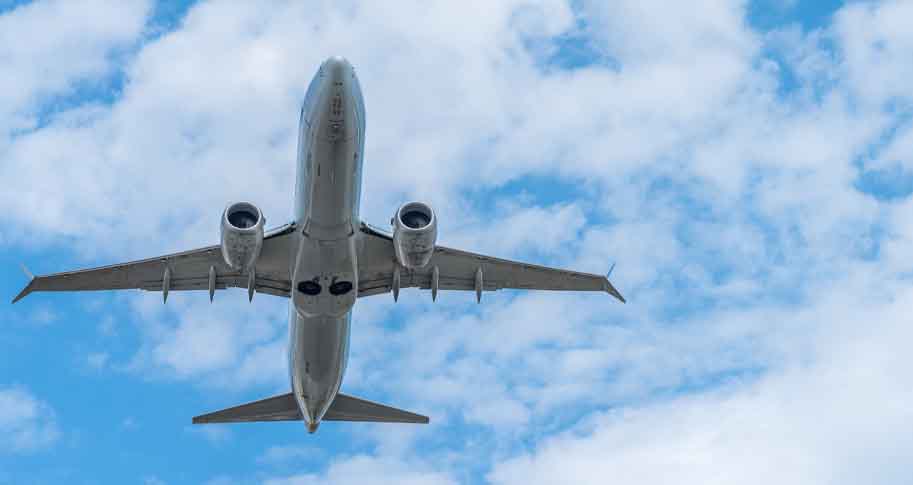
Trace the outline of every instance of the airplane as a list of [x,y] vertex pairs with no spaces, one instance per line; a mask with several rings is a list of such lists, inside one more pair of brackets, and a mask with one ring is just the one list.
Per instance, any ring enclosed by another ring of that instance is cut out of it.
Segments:
[[429,417],[340,393],[348,358],[352,309],[358,298],[390,292],[397,302],[401,288],[429,289],[434,302],[440,290],[474,291],[478,303],[484,292],[502,289],[604,291],[624,303],[625,299],[609,281],[609,275],[588,274],[506,260],[437,245],[437,218],[430,205],[412,200],[396,209],[389,232],[361,221],[359,214],[365,138],[365,109],[360,84],[352,65],[340,56],[323,61],[308,88],[300,111],[293,222],[264,232],[265,217],[256,205],[245,201],[228,204],[220,219],[220,244],[158,257],[90,269],[34,277],[23,267],[30,280],[13,303],[33,292],[137,289],[161,292],[165,303],[171,291],[208,290],[210,303],[217,289],[246,288],[249,301],[257,292],[289,298],[289,325],[288,362],[291,392],[194,417],[193,424],[274,421],[303,421],[312,434],[322,421],[347,421],[429,423]]

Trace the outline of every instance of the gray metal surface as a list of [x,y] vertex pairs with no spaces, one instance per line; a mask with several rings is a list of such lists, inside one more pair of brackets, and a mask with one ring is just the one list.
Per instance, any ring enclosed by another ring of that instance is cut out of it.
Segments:
[[[39,291],[88,291],[134,289],[161,291],[163,287],[165,270],[170,269],[170,291],[198,290],[208,290],[210,268],[214,268],[216,274],[215,289],[224,289],[229,287],[248,288],[248,274],[242,270],[233,270],[224,262],[220,245],[207,247],[141,260],[95,268],[39,276],[35,276],[15,298],[14,303],[32,292]],[[267,232],[257,268],[256,291],[281,296],[289,296],[290,276],[288,262],[290,237],[295,227],[289,224]]]
[[347,395],[339,392],[323,418],[327,421],[351,421],[374,422],[390,422],[426,424],[430,421],[428,417],[370,401]]
[[[411,269],[425,267],[433,255],[437,237],[437,219],[431,207],[421,202],[410,202],[399,208],[393,218],[393,246],[397,261],[401,266]],[[403,218],[404,214],[421,215],[422,219],[413,221],[414,227],[406,224]]]
[[291,322],[289,336],[289,366],[292,391],[298,403],[310,432],[314,431],[339,390],[347,363],[351,317],[350,313],[341,317],[323,316],[304,317],[293,308],[290,313]]
[[[257,261],[262,250],[265,220],[260,209],[251,203],[243,202],[239,202],[229,205],[225,210],[221,222],[221,248],[224,261],[233,269],[244,270],[251,268]],[[233,213],[239,213],[255,216],[256,222],[248,227],[237,227],[230,220]]]
[[302,420],[302,414],[292,393],[287,393],[205,414],[192,418],[193,424],[223,423],[277,421],[295,421]]

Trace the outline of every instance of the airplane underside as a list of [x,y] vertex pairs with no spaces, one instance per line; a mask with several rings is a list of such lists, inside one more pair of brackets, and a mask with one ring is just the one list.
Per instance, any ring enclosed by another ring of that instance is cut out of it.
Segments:
[[85,291],[135,289],[161,292],[165,303],[170,291],[207,291],[211,302],[218,290],[244,287],[250,300],[258,292],[289,299],[289,337],[288,358],[291,392],[195,417],[194,424],[302,420],[313,434],[322,420],[415,423],[429,423],[428,417],[340,393],[348,356],[352,309],[358,299],[389,292],[396,302],[401,288],[429,289],[433,301],[441,291],[472,291],[480,303],[483,293],[504,289],[606,292],[622,302],[626,301],[604,275],[578,272],[507,260],[437,245],[437,215],[427,203],[409,201],[398,208],[391,221],[391,233],[360,221],[359,210],[365,134],[365,115],[361,89],[353,68],[346,60],[336,57],[324,61],[308,88],[300,114],[293,222],[266,232],[260,208],[247,201],[228,205],[220,220],[220,244],[177,253],[102,267],[38,276],[26,272],[31,280],[14,299],[14,303],[35,291]]

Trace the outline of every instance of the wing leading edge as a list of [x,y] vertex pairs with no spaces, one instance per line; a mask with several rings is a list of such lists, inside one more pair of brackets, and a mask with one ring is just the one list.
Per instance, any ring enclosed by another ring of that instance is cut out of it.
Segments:
[[[400,269],[399,288],[414,287],[433,290],[435,278],[438,290],[474,290],[478,293],[503,289],[520,289],[570,291],[605,291],[623,303],[627,302],[605,275],[600,275],[553,268],[497,258],[441,246],[437,246],[430,262],[423,268],[414,270]],[[395,264],[392,236],[363,223],[361,230],[364,236],[359,256],[359,297],[393,291]]]
[[[220,246],[216,245],[142,260],[82,270],[37,276],[25,271],[30,280],[24,289],[13,299],[13,304],[35,291],[87,291],[133,289],[156,291],[206,290],[210,288],[210,273],[214,275],[214,289],[224,289],[229,287],[248,288],[251,276],[245,272],[231,269],[222,258]],[[289,235],[293,233],[295,227],[290,224],[270,231],[266,234],[260,258],[257,263],[253,288],[258,292],[288,297],[290,289],[289,262]]]

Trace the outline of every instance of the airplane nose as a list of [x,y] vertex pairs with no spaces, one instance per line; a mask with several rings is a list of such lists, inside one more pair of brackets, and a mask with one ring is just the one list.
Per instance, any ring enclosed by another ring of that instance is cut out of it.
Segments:
[[351,65],[344,57],[338,56],[334,56],[327,59],[324,63],[327,75],[334,83],[343,82],[346,76],[351,71]]
[[357,133],[356,98],[359,87],[354,75],[354,70],[350,63],[343,57],[335,56],[325,60],[321,67],[321,75],[324,80],[323,89],[316,116],[311,121],[319,126],[317,137],[331,142],[335,142],[352,139]]

